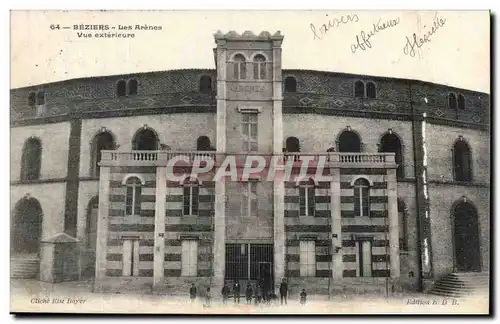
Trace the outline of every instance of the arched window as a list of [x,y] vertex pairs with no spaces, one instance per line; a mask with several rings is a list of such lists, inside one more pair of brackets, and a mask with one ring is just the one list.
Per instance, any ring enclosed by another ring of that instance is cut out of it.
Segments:
[[126,193],[125,216],[140,216],[141,208],[141,186],[142,184],[140,179],[136,177],[131,177],[127,179],[125,184],[126,188]]
[[299,194],[300,216],[315,216],[315,185],[314,180],[310,179],[307,181],[301,182],[299,185]]
[[300,142],[298,138],[291,136],[293,137],[288,137],[286,140],[286,151],[289,152],[300,152]]
[[361,81],[356,81],[354,87],[354,93],[355,97],[358,97],[363,98],[365,95],[365,87],[363,82]]
[[372,82],[367,82],[366,87],[366,94],[367,98],[373,99],[376,98],[376,88],[374,83]]
[[86,248],[94,252],[95,252],[96,248],[97,234],[98,210],[98,196],[95,196],[89,201],[87,209],[86,232]]
[[36,100],[36,105],[44,105],[45,103],[45,93],[44,91],[40,91],[37,93]]
[[457,107],[457,101],[456,97],[454,93],[450,93],[448,96],[448,105],[450,109],[456,109]]
[[467,143],[463,140],[458,140],[455,144],[453,148],[454,175],[454,181],[461,181],[468,182],[472,180],[471,159],[471,152],[469,147]]
[[393,133],[387,133],[381,138],[380,145],[380,152],[385,153],[395,153],[395,161],[398,166],[397,169],[397,178],[404,178],[404,168],[402,158],[402,147],[401,142],[398,136]]
[[127,85],[126,87],[126,82],[127,81],[121,80],[117,82],[117,96],[124,96],[126,95],[126,91]]
[[202,93],[208,94],[212,93],[212,81],[211,77],[205,75],[200,78],[199,87],[199,91]]
[[297,83],[295,78],[290,76],[285,78],[285,92],[289,92],[293,93],[297,91]]
[[34,106],[36,103],[36,92],[30,92],[28,96],[28,105],[30,106]]
[[105,132],[101,132],[95,136],[92,142],[92,153],[91,176],[100,176],[100,168],[98,164],[101,160],[102,150],[111,150],[115,149],[115,142],[112,134],[107,131],[103,131]]
[[398,208],[399,230],[399,244],[400,250],[405,251],[409,250],[408,249],[407,228],[407,211],[406,206],[404,202],[401,198],[398,198],[398,204],[397,208]]
[[136,79],[131,79],[127,81],[127,86],[128,92],[127,90],[128,95],[137,95],[138,89],[138,83]]
[[199,203],[199,185],[198,181],[194,180],[189,180],[187,178],[183,185],[184,186],[183,191],[183,212],[184,216],[193,216],[198,215]]
[[25,181],[36,180],[40,179],[40,175],[42,152],[42,148],[40,140],[37,138],[30,138],[24,143],[21,161],[21,173],[20,178]]
[[197,150],[200,151],[209,151],[211,150],[211,146],[210,139],[206,136],[200,136],[197,140]]
[[159,140],[155,132],[151,129],[146,127],[138,130],[134,136],[132,143],[133,150],[149,151],[153,151],[158,149],[158,144]]
[[346,130],[347,131],[343,131],[338,140],[338,145],[339,147],[338,152],[355,152],[353,153],[361,152],[361,141],[359,137],[356,133],[352,131]]
[[458,99],[458,109],[463,110],[465,110],[465,97],[461,94],[459,94]]
[[367,179],[362,178],[358,178],[354,183],[354,211],[356,216],[365,216],[370,217],[370,184]]
[[253,60],[253,69],[254,79],[261,79],[261,80],[266,78],[266,61],[264,56],[260,54],[256,55]]
[[[285,151],[288,152],[300,152],[300,142],[298,138],[294,137],[288,137],[285,144],[286,146]],[[293,157],[294,161],[298,161],[300,157],[299,155],[293,155]],[[287,159],[291,157],[291,155],[286,155],[286,157]]]
[[238,54],[234,56],[233,70],[235,79],[246,79],[246,61],[244,56],[240,54]]

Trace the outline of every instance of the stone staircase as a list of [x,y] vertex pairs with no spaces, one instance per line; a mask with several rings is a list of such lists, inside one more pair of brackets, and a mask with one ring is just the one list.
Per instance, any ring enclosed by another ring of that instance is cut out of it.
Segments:
[[33,258],[12,258],[10,262],[10,268],[11,278],[16,279],[38,279],[40,270],[40,259],[31,257]]
[[488,293],[489,287],[489,273],[485,272],[469,272],[467,273],[451,273],[444,276],[432,286],[428,293],[430,294],[448,297],[463,297],[483,292]]

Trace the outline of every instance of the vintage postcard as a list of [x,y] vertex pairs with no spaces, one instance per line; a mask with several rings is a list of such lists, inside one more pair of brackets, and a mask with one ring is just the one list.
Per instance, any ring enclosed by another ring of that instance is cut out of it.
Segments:
[[489,314],[491,184],[490,11],[95,11],[11,11],[10,162],[10,312],[15,313],[224,314]]

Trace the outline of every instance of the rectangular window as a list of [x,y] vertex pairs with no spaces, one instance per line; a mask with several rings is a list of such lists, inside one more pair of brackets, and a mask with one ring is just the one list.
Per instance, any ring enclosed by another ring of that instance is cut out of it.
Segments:
[[249,181],[242,184],[241,203],[242,212],[242,216],[257,216],[258,205],[257,186],[257,182],[253,181]]
[[305,186],[299,188],[299,198],[300,212],[300,216],[314,216],[315,212],[315,188],[311,186]]
[[371,241],[367,240],[356,241],[356,254],[357,276],[362,277],[372,277],[372,252],[371,245],[372,247]]
[[242,124],[243,146],[243,152],[258,152],[258,131],[257,127],[258,123],[258,115],[255,113],[242,113]]
[[181,276],[197,276],[197,268],[198,246],[198,240],[183,240],[182,243],[181,266]]
[[360,216],[369,216],[370,214],[370,201],[369,192],[370,188],[368,187],[355,187],[354,190],[355,195],[354,196],[354,207],[355,215]]
[[183,190],[183,214],[186,215],[198,215],[199,198],[199,189],[197,185],[186,185]]
[[141,203],[141,187],[137,185],[128,185],[126,191],[126,216],[139,215],[140,215]]
[[306,241],[300,241],[300,277],[315,277],[316,273],[316,260],[315,245],[315,241],[310,240]]
[[134,240],[128,239],[123,241],[122,274],[124,276],[139,276],[139,240],[135,239]]

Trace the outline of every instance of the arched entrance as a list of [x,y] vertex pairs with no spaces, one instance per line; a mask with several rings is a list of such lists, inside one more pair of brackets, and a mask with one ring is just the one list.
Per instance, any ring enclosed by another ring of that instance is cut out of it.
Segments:
[[39,257],[40,249],[40,245],[42,234],[43,214],[41,206],[37,199],[30,197],[24,197],[15,206],[13,218],[11,226],[11,250],[13,254],[22,255],[29,255]]
[[92,176],[99,176],[100,172],[99,163],[101,159],[101,150],[113,150],[115,147],[115,141],[113,136],[109,131],[105,131],[100,133],[95,136],[92,142],[92,161],[91,172]]
[[210,139],[206,136],[200,136],[197,140],[197,150],[200,151],[209,151],[211,150],[211,146]]
[[133,150],[150,151],[158,150],[159,139],[156,133],[152,129],[148,128],[142,128],[136,133],[133,139],[132,144]]
[[342,133],[338,138],[338,151],[347,153],[350,152],[357,153],[361,152],[361,140],[359,136],[353,131],[347,130],[342,132]]
[[97,233],[98,211],[98,197],[96,196],[90,200],[87,208],[85,238],[84,259],[82,267],[82,278],[91,278],[95,276],[96,250]]
[[398,166],[397,169],[397,174],[398,178],[404,177],[404,173],[402,157],[402,147],[401,142],[398,136],[393,133],[387,133],[380,139],[380,147],[379,151],[387,153],[395,153],[395,161]]
[[472,204],[466,201],[462,201],[456,205],[452,212],[454,241],[454,261],[457,271],[462,272],[477,272],[481,271],[481,264],[477,209]]

